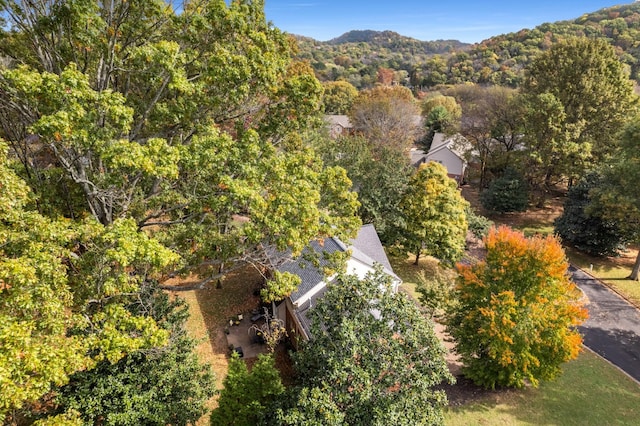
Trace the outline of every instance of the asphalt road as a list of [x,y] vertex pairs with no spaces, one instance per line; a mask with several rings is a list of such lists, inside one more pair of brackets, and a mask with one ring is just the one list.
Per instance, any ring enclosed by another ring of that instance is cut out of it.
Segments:
[[570,270],[574,281],[586,295],[589,300],[588,309],[590,318],[579,328],[584,337],[584,344],[591,349],[624,371],[640,383],[640,311],[588,274],[572,266]]

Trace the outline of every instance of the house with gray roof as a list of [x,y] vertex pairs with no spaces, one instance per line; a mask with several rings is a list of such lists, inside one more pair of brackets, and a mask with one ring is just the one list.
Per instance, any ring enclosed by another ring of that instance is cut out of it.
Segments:
[[[347,246],[336,237],[326,239],[322,242],[316,241],[311,243],[309,249],[298,258],[289,260],[279,266],[277,271],[297,274],[301,279],[301,283],[296,291],[277,307],[277,316],[284,321],[287,331],[296,347],[299,339],[306,340],[310,338],[310,322],[307,314],[326,291],[327,283],[336,282],[336,275],[326,277],[322,271],[330,265],[326,255],[338,252],[349,252],[350,256],[346,263],[346,273],[364,278],[366,274],[373,271],[376,264],[380,264],[386,274],[392,277],[394,292],[402,281],[393,271],[376,231],[373,225],[364,225],[359,231],[355,239],[351,240]],[[308,253],[320,254],[313,259],[309,259]]]
[[335,139],[341,136],[349,135],[353,133],[353,126],[348,116],[346,115],[325,115],[324,118],[327,124],[329,131],[330,136]]
[[443,165],[447,170],[448,176],[456,180],[459,184],[463,181],[468,163],[467,157],[472,150],[472,147],[466,138],[459,134],[448,136],[442,133],[436,133],[431,144],[429,151],[425,153],[424,151],[413,147],[410,153],[411,160],[411,164],[417,167],[424,163],[434,161]]

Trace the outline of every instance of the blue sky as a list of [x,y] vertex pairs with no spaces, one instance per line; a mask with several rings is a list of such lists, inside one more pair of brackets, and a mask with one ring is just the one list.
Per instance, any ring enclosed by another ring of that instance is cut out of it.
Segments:
[[502,1],[440,0],[436,1],[404,0],[377,1],[373,0],[265,0],[266,17],[277,27],[286,32],[310,37],[323,41],[337,37],[350,30],[391,30],[410,37],[425,41],[441,39],[455,39],[470,43],[479,42],[492,36],[534,27],[545,22],[574,19],[584,14],[615,5],[633,3],[629,1],[586,0],[526,1],[517,0]]

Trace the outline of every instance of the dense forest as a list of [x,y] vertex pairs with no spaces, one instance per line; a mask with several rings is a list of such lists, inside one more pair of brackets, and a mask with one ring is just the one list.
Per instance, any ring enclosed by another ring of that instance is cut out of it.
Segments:
[[368,87],[377,82],[377,69],[388,68],[395,72],[394,81],[406,86],[427,88],[442,84],[457,84],[467,82],[502,85],[516,87],[523,82],[523,71],[532,58],[555,43],[572,36],[583,36],[603,39],[615,47],[618,55],[623,62],[630,67],[632,78],[637,80],[640,67],[640,3],[616,6],[585,14],[573,20],[542,24],[532,29],[524,29],[517,32],[495,36],[476,44],[470,45],[450,40],[423,42],[390,32],[354,31],[324,43],[306,38],[299,38],[299,57],[310,61],[320,81],[346,80],[358,88]]

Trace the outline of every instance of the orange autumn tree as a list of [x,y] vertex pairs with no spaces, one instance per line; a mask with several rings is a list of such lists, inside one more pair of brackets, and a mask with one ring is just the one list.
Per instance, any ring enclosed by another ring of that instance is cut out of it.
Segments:
[[456,351],[460,354],[463,364],[463,374],[477,384],[488,388],[503,387],[523,387],[527,382],[536,387],[540,380],[551,380],[561,373],[560,364],[577,357],[581,349],[582,337],[575,328],[587,318],[587,312],[580,300],[581,294],[567,273],[568,263],[559,241],[552,236],[527,238],[520,232],[504,226],[491,230],[485,241],[487,252],[486,260],[471,266],[458,264],[459,278],[456,290],[459,303],[449,311],[448,328],[456,343]]

